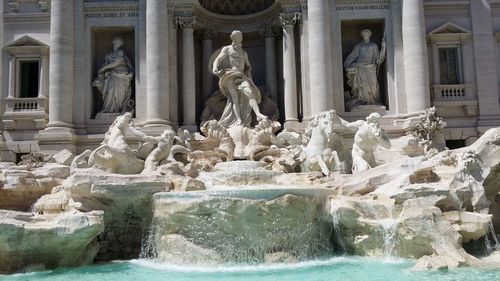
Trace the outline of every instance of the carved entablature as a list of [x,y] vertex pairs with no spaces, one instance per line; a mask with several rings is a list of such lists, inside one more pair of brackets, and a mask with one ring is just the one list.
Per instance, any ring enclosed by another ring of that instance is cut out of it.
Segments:
[[[192,11],[196,18],[196,23],[208,29],[218,30],[220,32],[225,33],[223,32],[229,33],[236,29],[240,30],[243,32],[253,32],[262,30],[262,26],[274,26],[279,25],[278,19],[282,8],[278,2],[274,2],[269,7],[261,11],[255,13],[242,15],[228,15],[220,14],[209,11],[199,4],[195,5]],[[177,13],[177,5],[176,7],[176,15]]]
[[50,21],[50,15],[49,11],[50,5],[50,0],[9,0],[8,5],[3,16],[4,23],[45,23]]
[[435,17],[448,16],[466,16],[466,17],[470,16],[470,3],[461,1],[463,2],[452,1],[446,2],[440,1],[435,3],[431,2],[424,2],[424,9],[425,17],[430,17],[437,16]]
[[390,0],[338,0],[334,3],[336,3],[336,10],[341,11],[357,10],[380,9],[390,9]]
[[89,19],[94,18],[134,18],[138,17],[139,13],[139,7],[138,3],[128,2],[109,4],[111,3],[88,2],[84,4],[84,8],[85,18]]

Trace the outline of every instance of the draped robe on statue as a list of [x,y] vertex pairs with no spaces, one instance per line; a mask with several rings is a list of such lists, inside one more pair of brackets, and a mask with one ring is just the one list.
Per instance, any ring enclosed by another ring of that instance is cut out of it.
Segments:
[[344,66],[347,72],[348,85],[352,88],[352,97],[356,104],[373,105],[381,103],[378,79],[377,77],[378,65],[380,61],[380,55],[378,47],[375,43],[371,42],[368,43],[362,42],[357,44],[350,55],[346,59]]
[[[221,76],[219,76],[219,87],[222,93],[227,99],[226,105],[223,112],[222,116],[218,122],[227,128],[236,125],[241,125],[248,128],[252,122],[252,109],[249,103],[249,99],[255,99],[259,104],[261,101],[261,93],[250,77],[241,71],[231,65],[229,55],[220,60],[217,66],[216,65],[217,70],[225,70]],[[237,90],[238,94],[238,103],[242,124],[239,124],[233,108],[235,103],[232,98],[230,92],[233,90]],[[217,50],[212,57],[210,67],[213,65],[215,58],[219,56],[221,50]]]

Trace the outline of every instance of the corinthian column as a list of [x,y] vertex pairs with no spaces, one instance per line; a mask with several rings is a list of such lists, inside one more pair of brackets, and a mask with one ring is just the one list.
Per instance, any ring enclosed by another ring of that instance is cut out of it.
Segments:
[[402,25],[403,45],[406,89],[407,108],[409,113],[413,113],[422,111],[429,107],[430,101],[429,78],[428,74],[429,72],[425,31],[423,0],[404,0],[402,8]]
[[323,111],[329,110],[333,108],[332,74],[331,63],[331,53],[330,51],[331,45],[329,33],[330,31],[328,18],[329,8],[328,1],[324,0],[308,0],[308,22],[309,58],[310,88],[311,97],[310,95],[311,111],[313,115]]
[[60,0],[51,0],[51,7],[50,42],[50,74],[49,95],[49,118],[48,129],[69,129],[73,127],[73,117],[74,61],[73,14],[73,7],[74,1]]
[[178,26],[182,29],[183,50],[182,51],[182,67],[183,71],[182,76],[182,93],[183,115],[183,119],[182,126],[186,129],[193,131],[197,131],[196,116],[195,73],[195,66],[193,34],[194,33],[195,17],[181,17],[177,19]]
[[284,91],[285,121],[285,126],[290,122],[298,122],[298,108],[297,85],[297,78],[296,65],[294,28],[295,24],[300,18],[300,13],[294,13],[290,14],[280,14],[280,19],[283,30],[283,63]]
[[276,66],[275,38],[276,34],[273,32],[272,27],[269,27],[262,31],[261,30],[261,35],[265,37],[265,59],[266,79],[266,83],[269,95],[269,96],[274,102],[278,102],[278,96]]
[[147,117],[146,126],[157,127],[161,127],[170,126],[169,115],[169,85],[168,81],[169,77],[168,51],[166,49],[168,45],[168,26],[167,5],[166,1],[160,0],[147,0],[146,9],[146,47],[147,91]]

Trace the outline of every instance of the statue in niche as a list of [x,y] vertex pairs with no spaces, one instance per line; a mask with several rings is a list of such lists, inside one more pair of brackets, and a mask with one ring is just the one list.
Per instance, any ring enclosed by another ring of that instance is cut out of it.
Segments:
[[212,58],[215,57],[210,64],[212,73],[219,77],[219,87],[221,92],[227,99],[226,105],[219,123],[223,126],[227,128],[234,126],[250,127],[252,120],[252,111],[256,114],[257,120],[261,120],[267,117],[261,113],[258,105],[261,101],[261,93],[252,80],[251,67],[247,54],[242,48],[243,33],[235,29],[230,36],[232,44],[224,47],[219,51],[215,52]]
[[368,29],[363,29],[360,34],[363,40],[355,46],[353,50],[346,60],[344,65],[347,75],[347,82],[351,89],[351,98],[347,103],[347,107],[350,109],[359,105],[382,105],[381,100],[378,80],[378,76],[380,65],[385,61],[386,45],[385,38],[382,39],[380,52],[376,43],[371,42],[372,31]]
[[100,113],[123,113],[133,110],[134,104],[133,100],[131,99],[132,93],[131,83],[134,76],[134,68],[131,64],[131,61],[123,51],[124,41],[120,38],[113,38],[113,50],[110,54],[106,55],[104,63],[99,69],[97,78],[93,81],[92,85],[98,89],[102,96],[103,100],[103,107]]

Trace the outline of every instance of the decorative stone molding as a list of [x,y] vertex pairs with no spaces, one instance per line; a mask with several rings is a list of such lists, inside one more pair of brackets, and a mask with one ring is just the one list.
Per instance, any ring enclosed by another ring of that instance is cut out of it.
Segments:
[[424,12],[426,17],[441,16],[470,16],[470,1],[439,1],[437,2],[424,2]]
[[301,20],[301,13],[293,13],[287,14],[281,13],[280,16],[280,22],[282,26],[286,26],[289,25],[293,26]]
[[336,0],[336,10],[342,11],[343,10],[356,10],[377,9],[390,9],[390,0]]
[[193,17],[177,17],[176,19],[176,23],[179,28],[184,29],[194,29],[196,25],[196,17],[192,16]]
[[8,14],[4,14],[3,17],[4,23],[8,24],[11,23],[33,23],[31,24],[40,23],[46,23],[50,22],[50,14],[48,13],[25,13],[27,14],[19,13],[12,13]]
[[134,17],[138,17],[139,7],[138,3],[128,2],[113,2],[113,4],[107,3],[85,3],[84,8],[85,18],[115,18]]

